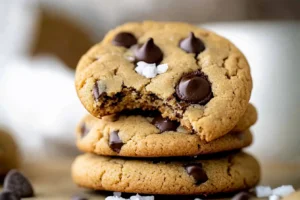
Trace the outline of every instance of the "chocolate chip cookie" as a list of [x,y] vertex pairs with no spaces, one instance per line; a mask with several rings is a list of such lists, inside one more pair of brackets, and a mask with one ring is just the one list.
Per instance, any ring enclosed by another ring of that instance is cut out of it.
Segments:
[[79,124],[76,130],[77,138],[77,146],[80,150],[101,155],[117,156],[144,157],[156,157],[179,156],[188,156],[213,153],[243,148],[251,144],[252,140],[252,134],[247,130],[256,120],[255,108],[250,104],[248,110],[252,112],[246,112],[236,127],[228,134],[208,143],[204,140],[201,140],[197,135],[190,132],[176,121],[172,121],[161,117],[160,113],[157,113],[152,116],[146,116],[150,113],[139,113],[142,115],[130,115],[112,116],[111,118],[99,119],[89,115],[85,117]]
[[163,117],[178,121],[185,127],[199,135],[201,140],[211,141],[228,133],[237,123],[246,110],[252,89],[252,80],[248,63],[243,54],[229,41],[214,33],[185,23],[163,22],[156,22],[148,21],[140,23],[129,23],[116,28],[108,33],[101,42],[93,47],[81,58],[76,71],[76,87],[78,95],[82,103],[91,114],[99,118],[103,116],[118,113],[124,110],[138,109],[149,110],[159,110]]
[[234,192],[241,190],[250,189],[258,183],[260,176],[260,168],[258,162],[251,156],[242,152],[228,154],[224,155],[210,157],[196,158],[177,158],[177,160],[161,159],[163,160],[142,160],[126,159],[98,156],[87,154],[77,157],[72,167],[72,176],[75,183],[82,187],[97,190],[105,190],[134,193],[159,194],[171,194],[188,195],[197,194],[206,195],[219,193]]
[[18,152],[17,147],[11,135],[4,130],[1,130],[0,128],[0,178],[2,175],[2,177],[10,170],[18,167],[19,165],[19,156]]

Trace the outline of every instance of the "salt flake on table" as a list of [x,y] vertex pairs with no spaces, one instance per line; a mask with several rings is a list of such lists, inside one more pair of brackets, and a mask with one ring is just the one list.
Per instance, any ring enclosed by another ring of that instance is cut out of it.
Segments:
[[280,197],[276,195],[271,195],[270,197],[269,195],[269,200],[280,200]]
[[131,195],[130,200],[154,200],[154,196],[141,196],[137,194],[136,196],[132,196]]
[[284,197],[294,192],[295,192],[295,190],[292,185],[285,185],[278,187],[272,190],[272,193],[275,195],[277,195],[281,197]]
[[105,200],[127,200],[121,197],[111,196],[107,197],[106,196]]
[[121,194],[123,193],[119,192],[113,192],[113,196],[120,197],[121,197]]
[[255,189],[256,196],[260,198],[261,197],[267,197],[271,195],[272,195],[272,191],[271,187],[267,186],[257,186]]

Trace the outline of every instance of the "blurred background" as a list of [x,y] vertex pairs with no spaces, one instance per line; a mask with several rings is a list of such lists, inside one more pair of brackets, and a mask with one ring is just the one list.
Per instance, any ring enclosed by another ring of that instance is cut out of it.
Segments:
[[123,0],[9,0],[1,0],[0,11],[0,126],[12,131],[26,159],[33,159],[32,155],[38,156],[51,155],[69,156],[77,153],[74,144],[74,128],[85,112],[76,95],[74,84],[74,69],[81,55],[90,47],[101,40],[105,33],[110,29],[116,26],[129,21],[157,20],[190,22],[214,31],[226,37],[235,43],[245,54],[251,66],[254,84],[251,102],[258,108],[259,120],[252,129],[256,140],[249,150],[257,155],[262,162],[269,161],[286,161],[291,162],[300,161],[300,80],[299,76],[300,72],[300,0],[184,0]]

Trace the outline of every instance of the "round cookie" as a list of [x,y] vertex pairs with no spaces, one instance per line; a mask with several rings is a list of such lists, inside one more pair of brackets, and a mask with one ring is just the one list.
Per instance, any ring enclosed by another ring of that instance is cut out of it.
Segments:
[[82,103],[91,114],[99,118],[103,116],[118,113],[126,109],[159,110],[163,116],[178,121],[184,126],[198,134],[201,140],[211,141],[224,135],[232,129],[246,110],[249,101],[252,88],[252,80],[248,63],[243,54],[229,41],[211,32],[185,23],[163,22],[156,22],[149,21],[141,23],[129,23],[121,26],[109,32],[101,42],[92,48],[81,58],[76,71],[76,87],[77,93]]
[[18,167],[19,163],[19,159],[17,147],[12,137],[5,131],[0,129],[0,176],[3,176],[10,170]]
[[258,162],[251,156],[242,152],[221,156],[191,159],[193,158],[177,158],[181,161],[163,160],[141,160],[114,158],[87,154],[77,157],[72,166],[72,176],[75,183],[82,187],[97,190],[103,190],[145,194],[167,194],[190,195],[196,194],[201,195],[206,195],[230,192],[234,192],[251,188],[257,184],[260,178],[260,168]]
[[[248,123],[251,120],[243,120],[236,127],[240,128],[244,127],[241,132],[237,132],[234,130],[228,134],[208,143],[204,140],[202,140],[195,134],[189,133],[184,127],[180,126],[178,122],[164,119],[159,115],[155,117],[147,117],[139,115],[123,115],[116,117],[113,119],[98,119],[88,114],[79,124],[76,129],[77,141],[77,146],[80,150],[101,155],[137,157],[157,157],[180,156],[190,156],[203,154],[207,154],[238,149],[248,146],[252,143],[252,136],[246,125],[252,125],[255,121]],[[249,118],[255,119],[253,117],[248,116],[249,112],[246,112],[244,116],[240,119]],[[249,105],[249,110],[254,107]],[[179,147],[186,147],[184,148],[177,148]]]

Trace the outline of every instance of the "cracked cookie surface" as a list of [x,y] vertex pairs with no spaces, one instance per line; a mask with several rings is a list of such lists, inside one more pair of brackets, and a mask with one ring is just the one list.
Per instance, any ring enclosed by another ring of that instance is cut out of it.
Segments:
[[252,143],[252,135],[248,129],[256,120],[256,114],[255,109],[250,103],[247,111],[240,121],[232,131],[232,132],[213,141],[209,142],[200,139],[196,134],[192,134],[178,123],[163,119],[159,116],[153,117],[149,117],[138,115],[132,115],[110,116],[103,119],[99,119],[87,114],[79,124],[76,130],[77,146],[80,150],[101,155],[139,157],[156,157],[179,156],[190,156],[203,154],[207,154],[238,149],[248,146]]
[[251,155],[241,152],[220,156],[196,158],[178,158],[179,161],[169,160],[144,160],[126,159],[98,156],[90,154],[81,155],[77,157],[72,166],[72,176],[75,183],[79,186],[95,190],[104,190],[133,193],[160,194],[173,194],[188,195],[197,194],[206,195],[219,193],[234,192],[249,189],[256,185],[260,178],[260,168],[258,162]]
[[[246,110],[249,101],[252,88],[252,80],[248,64],[243,54],[229,41],[211,32],[188,24],[167,22],[145,22],[141,23],[129,23],[116,28],[108,33],[101,43],[94,46],[81,58],[76,71],[76,87],[78,95],[82,103],[91,114],[99,118],[106,115],[114,114],[126,109],[159,110],[163,116],[178,121],[187,128],[194,131],[199,135],[201,140],[211,141],[224,135],[232,129]],[[137,61],[144,61],[168,65],[166,72],[159,74],[153,78],[146,78],[135,71]]]
[[19,156],[16,144],[11,136],[5,131],[0,129],[0,176],[4,176],[9,170],[17,168],[19,165]]

